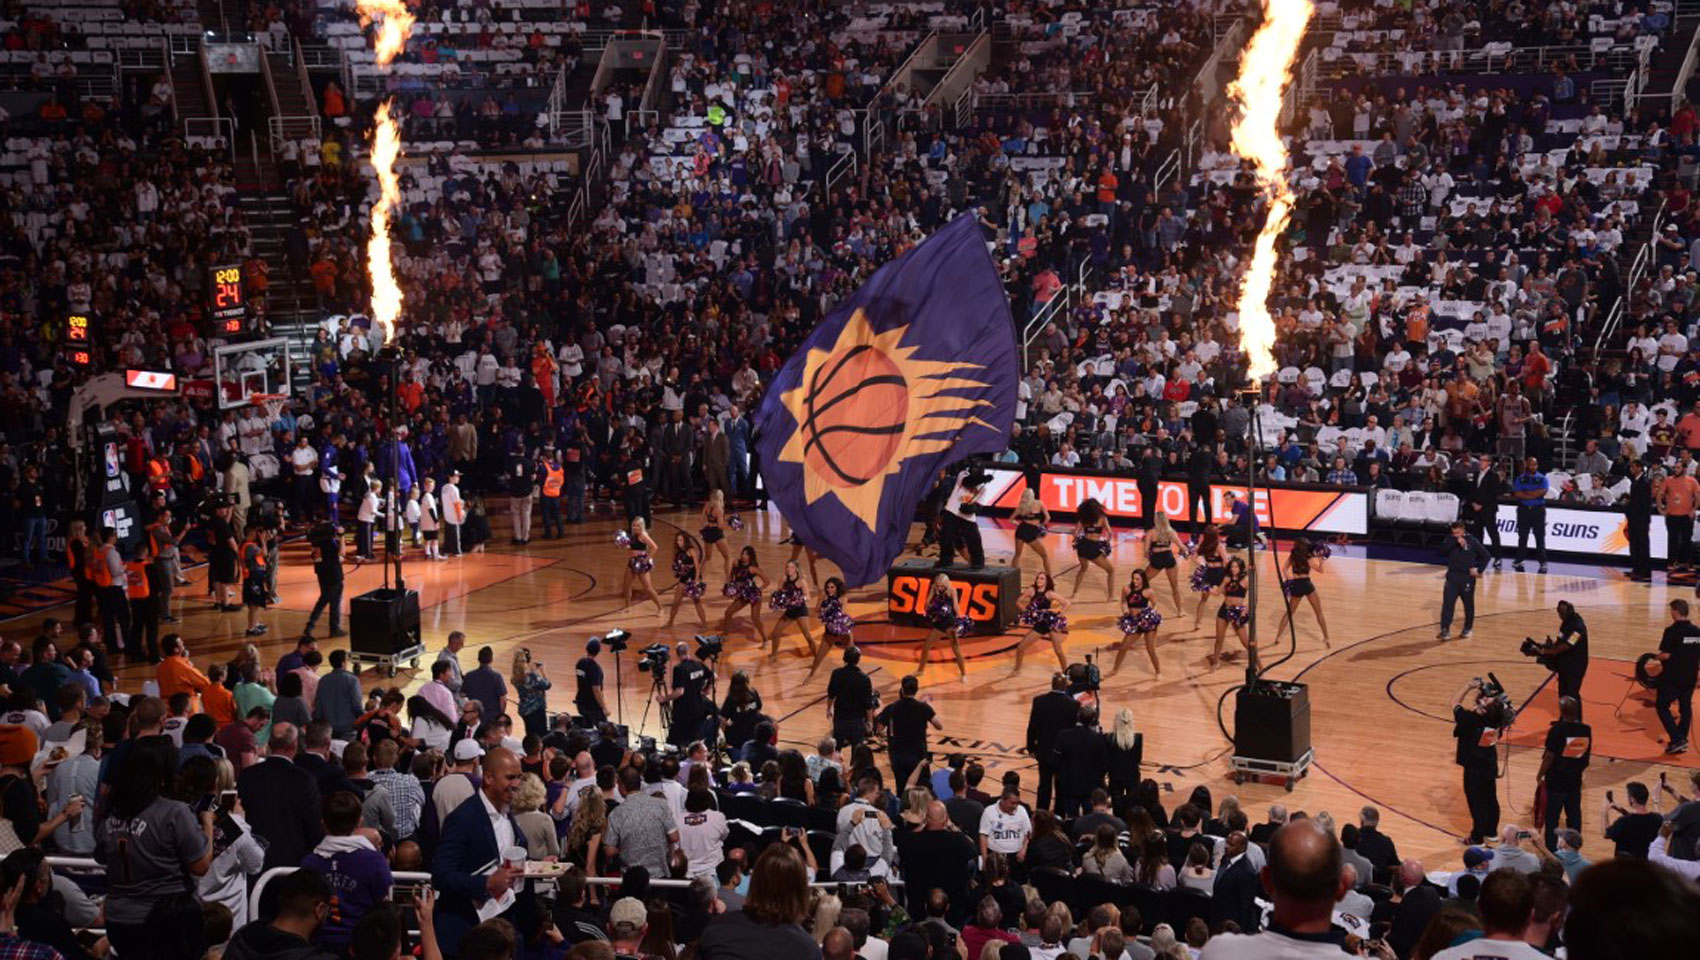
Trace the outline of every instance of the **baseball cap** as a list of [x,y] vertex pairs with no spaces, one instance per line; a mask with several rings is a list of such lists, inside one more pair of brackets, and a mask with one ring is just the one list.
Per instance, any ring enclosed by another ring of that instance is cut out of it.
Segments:
[[469,737],[457,742],[453,749],[453,758],[457,761],[463,762],[477,759],[483,756],[485,752],[473,738]]
[[642,928],[647,923],[647,911],[640,900],[630,897],[622,897],[614,903],[609,914],[609,933],[616,936],[629,935]]
[[1473,868],[1489,861],[1492,857],[1491,853],[1480,847],[1472,846],[1466,850],[1463,856],[1463,862],[1466,868]]
[[11,766],[25,766],[31,763],[38,749],[38,738],[32,729],[19,724],[0,724],[0,765]]

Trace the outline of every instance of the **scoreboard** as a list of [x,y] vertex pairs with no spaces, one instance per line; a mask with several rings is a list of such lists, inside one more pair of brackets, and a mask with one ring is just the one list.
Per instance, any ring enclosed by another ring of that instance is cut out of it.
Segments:
[[87,314],[69,314],[66,319],[65,335],[62,348],[65,360],[74,366],[84,368],[91,366],[92,358],[93,331],[91,317]]
[[248,312],[246,302],[243,269],[239,264],[213,267],[210,271],[208,307],[212,325],[212,335],[219,337],[233,337],[245,334],[248,329]]

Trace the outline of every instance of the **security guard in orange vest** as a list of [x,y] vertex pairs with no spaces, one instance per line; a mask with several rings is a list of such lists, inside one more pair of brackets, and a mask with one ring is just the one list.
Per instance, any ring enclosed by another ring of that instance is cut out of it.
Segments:
[[544,457],[538,472],[542,479],[541,509],[544,539],[556,539],[564,536],[564,526],[562,522],[561,499],[565,484],[565,472],[560,460],[559,453],[553,445],[544,447]]
[[150,492],[156,492],[165,494],[169,500],[172,493],[173,470],[169,460],[162,452],[154,452],[146,462],[147,484]]
[[149,572],[152,560],[151,539],[140,557],[125,563],[125,588],[128,599],[131,629],[126,636],[126,644],[130,657],[140,657],[144,652],[151,664],[160,663],[159,640],[159,605],[152,595]]

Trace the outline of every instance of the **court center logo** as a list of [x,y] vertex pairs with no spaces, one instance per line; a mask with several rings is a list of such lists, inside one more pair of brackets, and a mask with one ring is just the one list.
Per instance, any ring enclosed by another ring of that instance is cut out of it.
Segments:
[[877,333],[862,308],[855,311],[831,349],[809,349],[798,385],[780,398],[799,426],[788,439],[779,459],[802,466],[807,504],[832,494],[871,531],[876,528],[886,478],[899,473],[910,458],[947,451],[962,428],[971,423],[995,429],[976,415],[978,408],[992,406],[991,401],[960,396],[955,391],[985,389],[989,384],[971,377],[981,365],[918,358],[919,347],[902,344],[908,324]]

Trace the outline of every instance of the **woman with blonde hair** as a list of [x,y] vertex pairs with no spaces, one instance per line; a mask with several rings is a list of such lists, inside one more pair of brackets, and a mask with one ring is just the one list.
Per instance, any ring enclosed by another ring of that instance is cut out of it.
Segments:
[[724,499],[724,492],[719,489],[711,490],[701,513],[702,526],[700,532],[704,548],[704,574],[708,573],[706,569],[710,554],[718,554],[723,562],[723,568],[729,575],[732,565],[732,556],[725,537],[723,526],[727,520],[727,512]]
[[514,817],[530,859],[537,860],[559,857],[561,851],[554,821],[550,815],[542,810],[547,792],[542,779],[535,774],[527,773],[521,777],[520,786],[512,802]]
[[632,552],[628,561],[622,584],[623,603],[628,606],[632,603],[633,587],[640,587],[654,604],[658,615],[664,610],[663,604],[653,585],[651,574],[654,565],[653,554],[659,550],[649,534],[642,517],[633,517],[625,544]]
[[514,653],[510,678],[518,704],[518,712],[523,722],[526,734],[541,737],[547,732],[547,692],[552,685],[544,670],[543,662],[532,659],[529,647],[518,647]]
[[927,786],[915,785],[903,789],[903,806],[899,820],[915,829],[919,829],[924,825],[928,807],[933,798],[931,791]]
[[934,577],[925,608],[929,627],[921,645],[916,676],[923,674],[929,662],[930,649],[939,638],[947,639],[951,647],[962,679],[966,678],[966,665],[959,638],[972,629],[972,621],[960,613],[955,589],[947,574],[940,573]]
[[1039,501],[1032,489],[1028,487],[1022,494],[1012,517],[1016,522],[1014,556],[1010,565],[1019,569],[1023,552],[1029,550],[1039,556],[1044,572],[1048,575],[1052,573],[1051,561],[1047,551],[1041,542],[1050,519],[1047,508]]
[[582,865],[587,875],[596,876],[601,874],[602,866],[600,860],[602,840],[607,828],[608,814],[606,801],[601,790],[594,783],[581,788],[579,805],[573,814],[571,826],[562,849],[564,856],[571,861]]
[[818,897],[814,906],[811,934],[816,943],[823,942],[827,934],[838,924],[842,911],[842,902],[838,896],[832,893],[825,893]]
[[1113,801],[1132,797],[1139,783],[1143,748],[1142,734],[1135,729],[1133,713],[1130,708],[1122,707],[1115,716],[1113,729],[1107,743],[1108,788]]
[[1175,552],[1175,545],[1178,539],[1166,513],[1158,510],[1154,515],[1153,526],[1147,546],[1148,578],[1153,579],[1157,573],[1164,574],[1171,588],[1171,593],[1176,604],[1177,616],[1186,616],[1179,586],[1178,561]]

